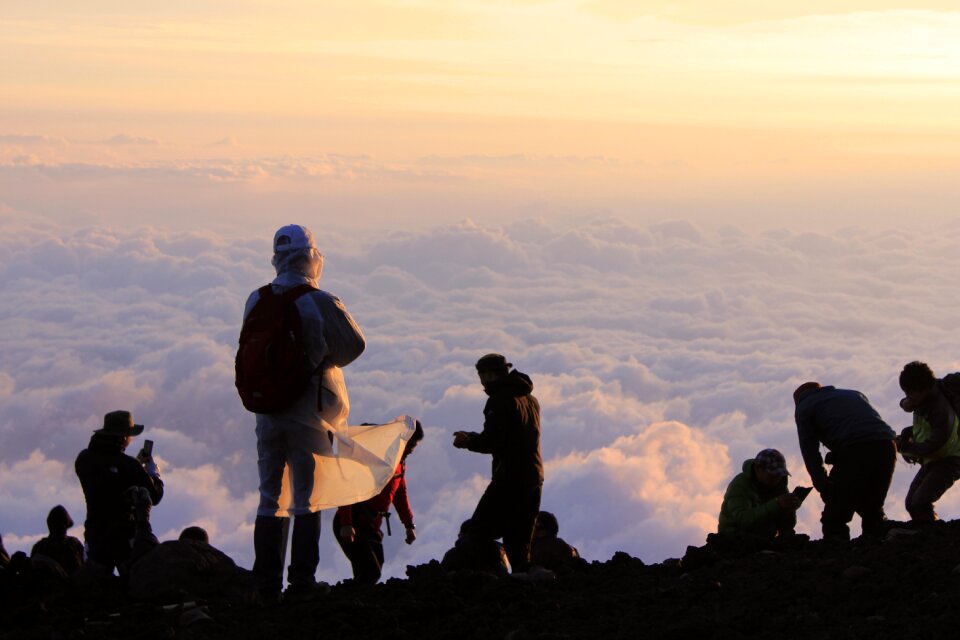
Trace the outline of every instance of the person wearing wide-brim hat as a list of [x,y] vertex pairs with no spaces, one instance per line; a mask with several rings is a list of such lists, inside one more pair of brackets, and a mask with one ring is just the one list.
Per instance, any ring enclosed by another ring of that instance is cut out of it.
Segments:
[[111,571],[116,568],[122,571],[130,553],[130,540],[134,537],[135,526],[131,507],[122,496],[129,487],[144,487],[148,492],[154,505],[159,503],[163,495],[163,485],[157,465],[152,456],[143,451],[135,458],[124,453],[132,439],[143,432],[144,426],[134,422],[132,414],[128,411],[119,410],[106,413],[101,428],[95,430],[88,446],[76,458],[75,469],[83,489],[87,508],[84,534],[89,560]]

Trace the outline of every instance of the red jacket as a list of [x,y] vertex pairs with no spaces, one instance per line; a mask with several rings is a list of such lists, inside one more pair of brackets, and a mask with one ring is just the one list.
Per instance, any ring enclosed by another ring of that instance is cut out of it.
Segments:
[[395,474],[379,494],[363,502],[338,508],[337,515],[340,522],[340,526],[369,527],[379,532],[384,513],[388,512],[391,504],[393,504],[402,523],[407,527],[413,526],[413,515],[409,504],[405,479],[405,462],[401,462],[396,469]]

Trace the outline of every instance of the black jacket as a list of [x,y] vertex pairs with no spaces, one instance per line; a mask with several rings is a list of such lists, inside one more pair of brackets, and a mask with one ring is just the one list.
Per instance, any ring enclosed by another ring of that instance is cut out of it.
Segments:
[[489,397],[484,409],[484,427],[481,433],[471,433],[465,448],[475,452],[493,454],[493,481],[525,486],[542,485],[544,476],[540,447],[540,407],[536,398],[531,395],[533,384],[528,375],[512,370],[509,374],[485,386],[485,390]]
[[94,433],[87,448],[79,453],[75,463],[75,469],[84,493],[87,509],[85,527],[103,528],[120,527],[132,533],[134,528],[131,510],[124,504],[122,493],[131,486],[141,486],[147,489],[154,504],[158,504],[163,497],[163,484],[160,478],[151,477],[136,459],[124,453],[116,437]]

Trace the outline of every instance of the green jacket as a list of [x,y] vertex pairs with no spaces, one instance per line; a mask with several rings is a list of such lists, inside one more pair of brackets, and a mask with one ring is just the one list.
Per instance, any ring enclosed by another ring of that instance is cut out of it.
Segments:
[[786,477],[777,487],[765,487],[754,477],[753,470],[754,459],[748,459],[743,464],[743,471],[734,478],[727,487],[719,516],[718,531],[719,535],[755,535],[773,539],[778,535],[793,532],[796,525],[796,511],[781,509],[777,502],[777,497],[787,493],[787,482]]
[[960,456],[960,435],[958,429],[960,422],[953,408],[938,384],[934,393],[927,401],[913,412],[913,424],[909,432],[912,437],[912,442],[904,442],[900,448],[901,452],[918,459],[925,464],[947,457]]

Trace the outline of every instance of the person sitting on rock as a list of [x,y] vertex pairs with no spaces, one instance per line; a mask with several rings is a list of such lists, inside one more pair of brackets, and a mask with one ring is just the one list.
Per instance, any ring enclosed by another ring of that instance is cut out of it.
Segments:
[[188,526],[179,535],[178,540],[183,541],[187,541],[200,542],[206,544],[210,544],[209,536],[206,530],[199,526]]
[[913,425],[904,429],[897,439],[898,449],[908,462],[921,462],[921,467],[908,489],[905,504],[912,521],[923,523],[936,521],[938,517],[934,509],[934,504],[960,477],[960,436],[958,432],[959,421],[955,411],[942,390],[941,385],[928,365],[922,362],[914,361],[904,366],[899,378],[900,385],[906,396],[901,402],[901,407],[913,414]]
[[531,564],[553,570],[563,567],[570,566],[581,559],[577,550],[558,536],[559,525],[556,517],[550,512],[540,511],[536,520],[531,548]]
[[441,562],[441,567],[447,572],[464,571],[476,571],[490,573],[497,576],[506,576],[510,574],[510,564],[502,544],[484,535],[483,529],[471,519],[462,522],[455,546],[446,552]]
[[253,604],[259,600],[251,572],[237,566],[231,558],[210,544],[207,532],[199,526],[191,526],[184,529],[176,540],[158,542],[149,525],[149,497],[142,494],[143,489],[137,488],[130,493],[134,502],[138,526],[129,570],[128,593],[132,598],[155,601],[183,602],[183,598],[194,599],[223,599],[245,604]]
[[743,463],[742,472],[733,478],[726,490],[720,512],[718,526],[718,536],[720,541],[738,540],[743,541],[768,542],[781,538],[793,538],[796,524],[796,512],[800,504],[800,499],[788,492],[787,483],[788,472],[784,455],[775,449],[765,449]]
[[79,539],[67,535],[68,530],[74,526],[74,522],[64,506],[58,504],[49,513],[46,521],[48,529],[48,536],[40,540],[32,547],[31,558],[36,562],[40,556],[57,563],[67,575],[74,574],[84,563],[84,549],[83,544]]

